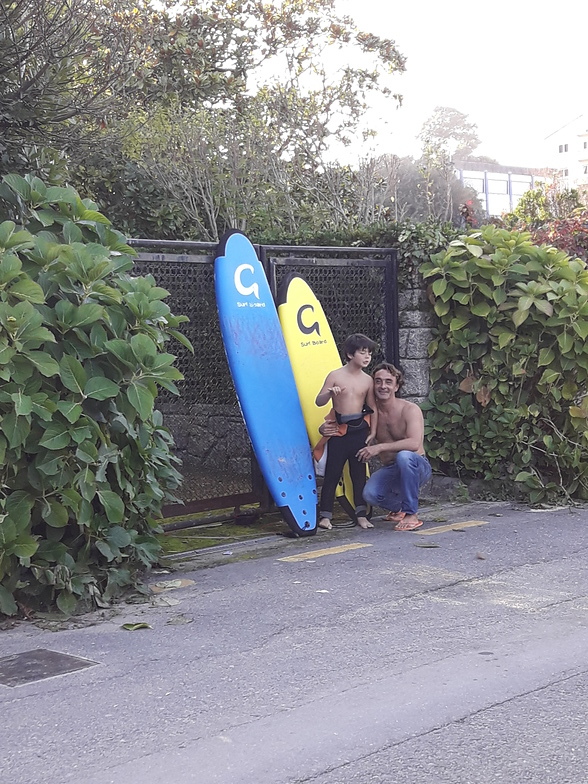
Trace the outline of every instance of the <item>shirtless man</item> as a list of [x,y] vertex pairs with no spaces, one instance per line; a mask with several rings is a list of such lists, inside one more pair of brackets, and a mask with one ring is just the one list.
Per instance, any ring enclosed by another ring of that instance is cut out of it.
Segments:
[[[374,527],[366,517],[367,509],[363,496],[366,477],[365,461],[358,457],[361,447],[371,444],[376,437],[377,417],[372,378],[364,372],[370,361],[376,344],[363,334],[353,334],[345,340],[342,349],[346,364],[328,374],[315,402],[320,407],[332,401],[336,419],[330,431],[324,480],[321,494],[319,518],[319,527],[330,530],[336,488],[346,462],[348,461],[354,496],[355,514],[358,525],[365,529]],[[365,418],[366,404],[371,413],[369,426]]]
[[432,471],[423,449],[424,423],[422,412],[418,405],[396,397],[403,383],[403,373],[389,363],[380,363],[373,372],[375,398],[378,415],[376,436],[377,444],[364,446],[356,453],[359,460],[366,462],[377,456],[384,465],[367,480],[363,493],[366,503],[392,510],[386,519],[396,522],[395,531],[412,531],[423,525],[418,516],[418,499],[420,487],[430,478]]

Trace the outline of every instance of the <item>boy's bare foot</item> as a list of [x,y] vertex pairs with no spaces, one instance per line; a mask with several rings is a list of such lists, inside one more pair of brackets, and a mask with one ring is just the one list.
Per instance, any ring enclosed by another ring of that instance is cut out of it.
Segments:
[[321,518],[318,524],[319,527],[328,530],[332,529],[332,524],[329,518]]
[[362,517],[357,517],[357,524],[363,529],[367,529],[374,528],[374,526],[366,517],[360,516]]

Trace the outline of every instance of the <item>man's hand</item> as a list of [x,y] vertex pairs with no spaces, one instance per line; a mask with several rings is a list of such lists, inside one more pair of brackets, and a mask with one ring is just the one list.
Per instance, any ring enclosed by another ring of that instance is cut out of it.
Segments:
[[340,394],[347,389],[344,387],[334,386],[330,388],[327,389],[331,393],[331,397],[336,397]]
[[356,454],[357,459],[363,462],[367,462],[378,455],[380,451],[378,445],[374,445],[370,446],[366,446],[359,450]]

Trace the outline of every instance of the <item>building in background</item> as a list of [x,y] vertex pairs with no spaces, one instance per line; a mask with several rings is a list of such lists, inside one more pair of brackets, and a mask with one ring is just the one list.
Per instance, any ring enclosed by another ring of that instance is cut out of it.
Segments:
[[549,165],[559,173],[561,185],[568,188],[575,188],[584,191],[588,188],[588,114],[581,114],[545,138],[547,158]]
[[514,209],[523,194],[534,187],[537,182],[552,181],[551,173],[545,169],[533,169],[524,167],[506,166],[498,164],[480,161],[469,161],[454,161],[457,176],[464,186],[468,186],[474,189],[488,216],[499,216]]

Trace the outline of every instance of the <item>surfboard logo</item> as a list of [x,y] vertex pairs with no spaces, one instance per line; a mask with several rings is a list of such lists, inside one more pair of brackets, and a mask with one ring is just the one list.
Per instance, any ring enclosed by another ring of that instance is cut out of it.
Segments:
[[297,313],[297,324],[300,331],[304,334],[308,335],[315,331],[320,337],[320,333],[319,324],[316,320],[312,325],[308,326],[305,325],[302,320],[302,315],[305,310],[310,309],[314,314],[314,306],[307,304],[300,307]]
[[243,296],[248,296],[252,294],[259,300],[259,288],[258,283],[255,282],[248,286],[244,285],[241,279],[242,273],[246,270],[254,274],[254,268],[249,264],[241,264],[236,269],[234,275],[234,285],[239,294]]

